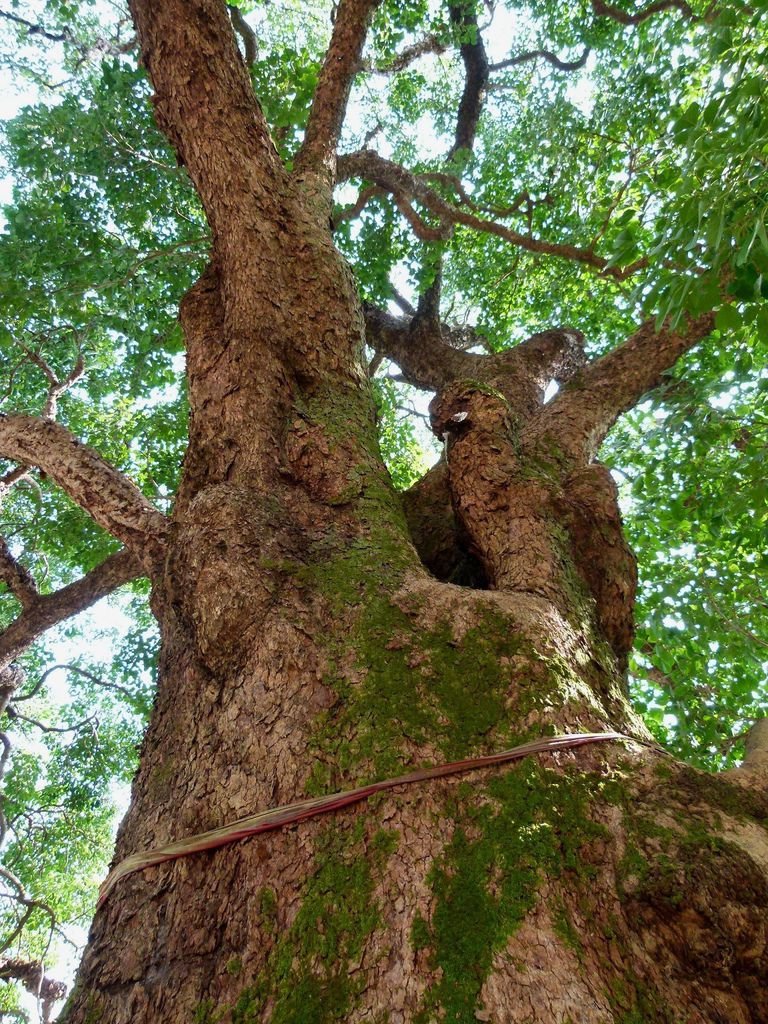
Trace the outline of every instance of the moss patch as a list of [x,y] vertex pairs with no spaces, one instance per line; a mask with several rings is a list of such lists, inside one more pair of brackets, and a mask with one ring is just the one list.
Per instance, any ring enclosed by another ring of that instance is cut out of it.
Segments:
[[398,842],[398,835],[390,830],[380,830],[366,843],[364,839],[364,824],[361,818],[349,835],[330,827],[318,842],[314,874],[307,884],[300,909],[291,926],[280,938],[270,956],[267,966],[254,984],[243,990],[232,1012],[232,1024],[253,1024],[258,1020],[267,1001],[273,1001],[272,1024],[323,1024],[344,1019],[351,1012],[361,984],[349,969],[359,958],[367,940],[380,923],[380,909],[372,898],[376,879]]
[[[711,774],[689,767],[680,767],[671,778],[668,774],[669,783],[682,804],[702,803],[709,808],[716,809],[738,820],[748,819],[763,825],[768,825],[768,794],[757,789],[749,789],[731,781],[726,777]],[[663,770],[669,772],[667,765],[660,765],[658,770],[660,777]]]
[[442,858],[432,868],[431,881],[435,898],[435,911],[427,929],[433,967],[441,970],[441,979],[426,993],[416,1024],[426,1024],[437,1017],[453,1024],[475,1024],[481,988],[490,970],[494,955],[501,950],[532,908],[542,879],[571,875],[574,882],[590,877],[594,870],[581,855],[584,845],[606,835],[604,828],[589,818],[590,803],[599,795],[604,780],[585,774],[564,776],[542,768],[534,761],[526,761],[485,785],[480,803],[476,787],[459,787],[459,805],[453,814],[460,822]]
[[573,951],[580,962],[584,956],[584,947],[577,929],[574,925],[570,915],[568,909],[562,901],[558,901],[552,909],[552,918],[554,930],[564,944]]
[[437,744],[447,761],[490,749],[521,738],[509,729],[508,699],[522,687],[511,664],[523,646],[502,616],[486,608],[480,611],[478,624],[456,639],[449,619],[428,630],[414,624],[411,617],[384,595],[370,598],[364,611],[353,627],[345,645],[356,653],[354,671],[363,675],[359,684],[349,682],[349,670],[328,675],[327,683],[339,697],[339,705],[318,722],[315,741],[319,749],[331,756],[343,772],[364,763],[373,777],[397,773],[404,764],[403,742]]
[[215,1003],[211,1000],[207,999],[201,1002],[195,1009],[193,1015],[193,1020],[194,1024],[217,1024],[222,1019],[223,1011],[217,1011]]
[[429,946],[431,939],[431,934],[428,922],[420,913],[417,913],[412,923],[410,940],[413,949],[418,951]]

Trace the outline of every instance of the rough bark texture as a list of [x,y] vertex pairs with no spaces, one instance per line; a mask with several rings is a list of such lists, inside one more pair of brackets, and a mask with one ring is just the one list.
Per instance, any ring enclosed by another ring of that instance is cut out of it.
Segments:
[[165,518],[141,493],[137,488],[99,456],[96,452],[80,442],[64,427],[48,420],[31,416],[0,414],[0,456],[39,466],[77,502],[88,511],[98,523],[133,550],[149,574],[154,574],[163,560],[166,523]]
[[[361,363],[365,318],[327,227],[327,172],[306,167],[291,177],[277,161],[222,4],[213,0],[132,0],[159,118],[189,170],[213,228],[212,263],[181,306],[189,365],[190,447],[152,603],[163,634],[157,699],[115,858],[213,827],[265,807],[387,776],[411,766],[496,750],[550,731],[618,729],[646,737],[627,700],[622,672],[632,636],[633,560],[622,538],[614,486],[593,455],[600,435],[708,325],[650,342],[647,327],[613,360],[612,392],[603,387],[604,360],[584,369],[578,331],[547,331],[508,355],[487,360],[459,353],[441,362],[432,411],[435,432],[445,439],[446,458],[406,500],[407,520],[378,455],[371,393]],[[763,789],[702,775],[647,747],[618,745],[549,756],[455,780],[434,781],[292,829],[125,878],[97,913],[76,988],[62,1018],[69,1024],[178,1024],[224,1022],[525,1022],[743,1024],[768,1020],[768,803]],[[369,316],[408,374],[425,379],[424,346],[450,345],[419,325],[413,330]],[[372,3],[348,3],[331,51],[349,68]],[[473,587],[449,582],[458,558],[474,560]],[[546,382],[574,378],[561,399],[543,406]],[[336,111],[349,82],[324,93]],[[429,537],[430,509],[440,509],[439,538]]]

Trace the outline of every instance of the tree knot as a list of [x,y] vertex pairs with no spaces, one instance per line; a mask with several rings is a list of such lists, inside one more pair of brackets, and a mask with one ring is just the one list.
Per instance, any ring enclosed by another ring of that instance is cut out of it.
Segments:
[[471,428],[478,428],[486,432],[512,434],[515,423],[509,404],[501,392],[482,382],[454,381],[441,391],[431,402],[429,408],[432,430],[439,438],[447,434],[454,435],[465,432]]

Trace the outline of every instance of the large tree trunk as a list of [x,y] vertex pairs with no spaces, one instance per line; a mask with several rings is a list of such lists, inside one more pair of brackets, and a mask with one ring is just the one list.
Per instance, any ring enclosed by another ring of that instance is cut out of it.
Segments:
[[[190,446],[163,569],[152,596],[163,639],[157,699],[115,860],[269,807],[558,732],[620,730],[636,737],[409,787],[298,826],[140,872],[122,880],[98,911],[75,991],[62,1017],[69,1024],[186,1024],[343,1021],[398,1022],[751,1022],[768,1021],[768,800],[759,767],[730,780],[695,773],[654,748],[628,703],[623,674],[631,637],[634,563],[623,541],[611,478],[593,459],[596,423],[565,400],[555,412],[541,404],[541,376],[559,376],[569,336],[532,346],[537,366],[509,362],[482,381],[454,375],[433,404],[434,429],[446,439],[446,460],[408,500],[408,523],[378,454],[372,399],[361,365],[364,320],[347,271],[330,242],[322,160],[290,178],[279,165],[252,110],[237,100],[241,69],[234,46],[222,54],[216,36],[224,5],[199,2],[211,24],[163,4],[134,3],[135,14],[158,94],[158,109],[203,198],[214,233],[213,262],[181,307],[189,359]],[[204,73],[165,60],[182,22],[189,62],[215,63],[228,97],[227,117],[195,141]],[[448,548],[475,561],[486,590],[451,584]],[[422,541],[439,518],[443,561]]]
[[[614,498],[598,465],[559,481],[555,462],[519,453],[513,466],[494,467],[486,450],[508,443],[475,426],[486,415],[493,425],[503,399],[482,388],[461,392],[471,411],[447,449],[450,475],[459,474],[457,508],[496,590],[476,590],[438,581],[424,570],[376,451],[371,398],[352,361],[360,346],[360,316],[341,263],[326,250],[326,272],[306,281],[280,316],[293,326],[295,349],[311,354],[333,324],[350,361],[335,373],[283,383],[281,463],[270,470],[252,439],[251,413],[268,400],[256,366],[217,333],[226,313],[217,272],[209,270],[184,303],[192,405],[192,442],[162,582],[153,598],[163,637],[158,697],[116,858],[225,823],[255,810],[397,774],[413,766],[495,751],[548,732],[618,729],[646,738],[627,701],[621,672],[627,613],[618,596],[632,591],[631,563],[606,533]],[[768,1021],[766,796],[696,773],[647,746],[613,743],[421,785],[275,834],[147,870],[122,881],[98,914],[66,1022],[315,1021]],[[312,244],[297,235],[283,242],[283,258]],[[260,309],[263,331],[276,330],[269,308]]]

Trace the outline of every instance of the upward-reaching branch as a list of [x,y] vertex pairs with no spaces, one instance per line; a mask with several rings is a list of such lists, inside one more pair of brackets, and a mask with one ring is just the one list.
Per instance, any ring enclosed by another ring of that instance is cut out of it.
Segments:
[[228,4],[231,19],[233,26],[243,43],[245,60],[247,65],[253,65],[258,57],[258,50],[256,34],[246,20],[242,12],[239,8],[232,4]]
[[659,385],[663,374],[687,351],[714,330],[714,312],[709,312],[687,321],[679,330],[664,326],[657,332],[653,321],[647,321],[623,344],[592,363],[544,409],[532,428],[536,435],[549,434],[556,438],[565,455],[577,461],[592,460],[611,427],[622,413],[630,409],[648,392]]
[[285,173],[252,88],[248,72],[241,57],[226,4],[218,0],[131,0],[130,6],[141,44],[142,54],[155,88],[154,100],[158,122],[171,141],[187,169],[200,196],[214,234],[214,244],[241,251],[244,237],[232,228],[240,222],[243,232],[258,232],[260,210],[273,210],[275,183],[284,180]]
[[48,629],[86,609],[124,584],[145,574],[140,561],[129,551],[123,550],[111,556],[79,580],[51,594],[37,596],[24,610],[0,635],[0,671]]
[[354,75],[360,69],[360,60],[370,19],[380,0],[341,0],[337,10],[332,38],[321,70],[307,125],[304,141],[295,161],[296,170],[300,173],[311,171],[325,177],[329,203],[335,175],[336,153]]
[[52,420],[56,419],[58,400],[83,375],[85,368],[83,357],[80,351],[73,368],[65,378],[61,379],[39,353],[18,340],[17,344],[26,354],[30,361],[42,371],[48,382],[48,390],[43,412],[43,418]]
[[472,150],[485,97],[489,74],[489,66],[475,11],[467,4],[450,6],[450,14],[453,24],[464,37],[460,45],[460,51],[465,69],[464,87],[459,106],[454,141],[448,159],[463,151],[468,153]]
[[80,442],[64,427],[48,420],[30,416],[0,414],[0,457],[39,467],[99,524],[134,552],[151,577],[163,562],[168,524],[164,515],[149,502],[134,484],[108,463],[96,452]]
[[31,606],[39,596],[31,574],[12,554],[4,538],[0,536],[0,583],[4,583],[8,589],[25,609]]

